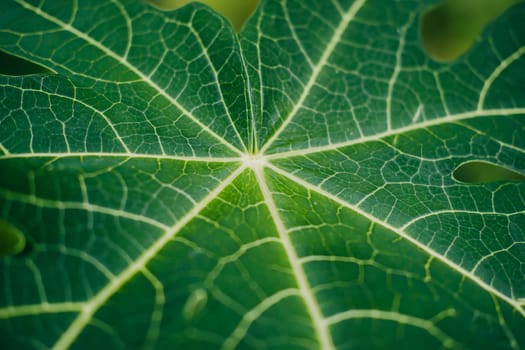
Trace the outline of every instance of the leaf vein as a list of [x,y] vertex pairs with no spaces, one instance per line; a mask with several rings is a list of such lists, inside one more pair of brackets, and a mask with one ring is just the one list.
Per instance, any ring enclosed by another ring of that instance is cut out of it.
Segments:
[[173,226],[165,228],[164,234],[158,239],[147,249],[131,264],[113,279],[91,299],[85,304],[82,310],[66,331],[64,331],[53,347],[53,350],[66,349],[70,347],[82,331],[91,321],[95,313],[124,285],[133,277],[138,273],[144,270],[148,262],[151,261],[160,250],[173,239],[176,234],[203,209],[218,196],[218,194],[234,181],[234,179],[246,168],[241,166],[233,172],[190,211]]
[[317,79],[340,40],[346,29],[349,23],[353,20],[357,13],[364,4],[366,0],[357,0],[352,4],[344,15],[341,22],[334,33],[327,45],[322,56],[314,67],[310,78],[305,86],[301,95],[292,110],[272,136],[261,149],[261,154],[264,154],[267,150],[279,136],[302,107],[313,86],[316,84]]
[[444,263],[451,268],[467,278],[488,292],[495,295],[500,299],[510,305],[519,313],[525,317],[525,310],[522,309],[517,301],[499,291],[475,275],[449,259],[445,256],[439,254],[427,246],[413,238],[401,229],[390,224],[370,214],[330,193],[296,176],[267,162],[268,167],[279,174],[310,190],[323,196],[349,209],[375,223],[395,233],[402,238],[406,240],[425,252],[431,257],[434,257]]
[[15,0],[20,4],[27,9],[55,24],[64,30],[82,39],[100,50],[120,63],[136,75],[159,93],[180,110],[183,114],[222,144],[238,154],[243,154],[238,149],[204,124],[194,116],[174,98],[142,72],[133,66],[123,57],[114,52],[94,39],[78,30],[69,24],[65,23],[59,19],[45,12],[41,9],[25,2],[22,0]]

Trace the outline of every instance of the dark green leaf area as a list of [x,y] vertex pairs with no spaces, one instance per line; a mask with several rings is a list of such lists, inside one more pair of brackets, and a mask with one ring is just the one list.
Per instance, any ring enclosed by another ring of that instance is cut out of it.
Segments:
[[[91,106],[75,99],[76,91],[72,81],[64,77],[56,76],[49,76],[11,77],[0,76],[0,90],[6,101],[0,105],[0,111],[4,117],[0,121],[0,137],[2,141],[3,149],[11,153],[50,152],[68,152],[72,151],[83,152],[95,151],[102,152],[125,152],[125,146],[119,135],[109,127],[106,115],[95,106]],[[98,94],[92,94],[91,98],[96,98]]]
[[[270,153],[313,146],[326,145],[329,140],[334,143],[380,132],[387,129],[385,96],[389,95],[389,85],[387,77],[394,73],[395,66],[383,64],[395,60],[398,41],[384,34],[396,32],[404,35],[407,28],[413,28],[410,40],[410,56],[424,59],[422,52],[415,44],[418,37],[416,15],[423,4],[415,2],[400,2],[389,8],[388,18],[375,11],[382,4],[365,3],[358,13],[359,20],[350,22],[342,33],[338,33],[336,24],[344,22],[344,13],[359,2],[344,1],[344,4],[291,1],[286,3],[269,1],[262,4],[257,17],[251,21],[261,20],[258,25],[264,36],[259,40],[249,27],[242,36],[249,43],[253,41],[258,44],[257,49],[261,54],[253,60],[260,60],[260,72],[253,73],[265,77],[260,91],[266,103],[262,113],[260,140],[271,139],[275,131],[291,113],[295,116],[269,148]],[[400,84],[395,90],[407,94],[404,84]],[[330,39],[339,35],[337,42],[330,43]],[[316,66],[320,61],[322,69],[317,71]],[[307,85],[307,97],[302,95]],[[330,55],[326,55],[326,50],[333,50]],[[294,105],[294,101],[301,101],[300,105]],[[310,82],[314,74],[316,79]]]
[[[0,316],[12,316],[11,311],[19,315],[15,309],[9,310],[10,306],[23,305],[19,312],[24,316],[27,308],[31,310],[27,316],[32,319],[48,312],[56,313],[55,309],[78,313],[80,306],[68,303],[82,303],[91,298],[105,286],[119,273],[128,266],[131,259],[137,259],[142,253],[143,247],[152,244],[160,235],[159,229],[147,224],[124,218],[117,218],[101,213],[87,213],[83,210],[72,208],[65,208],[58,210],[20,201],[12,201],[9,206],[9,216],[18,221],[24,223],[24,228],[27,232],[27,239],[32,245],[30,253],[5,259],[4,263],[11,268],[2,273],[2,278],[16,293],[4,289],[0,291],[0,299],[7,309]],[[63,235],[66,224],[71,235]],[[6,201],[0,201],[1,207],[6,208]],[[46,311],[47,303],[55,304]],[[41,225],[44,217],[47,225]],[[23,328],[16,331],[23,332]]]
[[[390,133],[390,128],[402,132],[416,122],[429,121],[438,121],[443,118],[462,119],[464,114],[478,111],[480,118],[484,115],[483,110],[498,110],[503,106],[524,107],[522,85],[525,73],[522,68],[525,62],[522,48],[525,44],[524,13],[518,6],[504,14],[484,31],[471,51],[466,55],[446,65],[432,62],[421,46],[418,17],[426,6],[419,2],[403,2],[393,5],[388,17],[379,19],[375,11],[380,4],[366,3],[359,14],[360,21],[351,22],[321,71],[300,107],[292,112],[286,102],[300,84],[306,85],[309,81],[296,78],[305,75],[300,69],[308,70],[308,62],[301,64],[289,64],[289,55],[268,54],[269,66],[290,65],[289,69],[284,72],[273,70],[265,73],[268,87],[262,94],[270,99],[268,114],[279,108],[279,112],[269,116],[263,127],[271,123],[277,125],[291,113],[295,115],[269,149],[269,153],[277,153],[291,149],[296,150],[359,139],[363,137]],[[277,52],[285,48],[276,48],[278,41],[262,41],[259,50]],[[309,28],[308,33],[323,33],[322,26]],[[266,34],[285,29],[264,27]],[[394,41],[388,33],[397,32]],[[301,52],[300,48],[289,51]],[[312,38],[307,42],[317,42]]]
[[[525,185],[521,182],[492,183],[472,185],[457,181],[454,177],[455,168],[466,160],[474,159],[515,164],[516,168],[524,167],[523,158],[517,149],[502,142],[503,146],[492,138],[463,125],[441,125],[428,129],[346,147],[338,151],[329,151],[279,160],[275,162],[280,168],[292,171],[299,177],[401,231],[451,260],[509,296],[522,297],[524,293],[522,279],[516,277],[523,272],[520,266],[524,256],[521,244],[513,243],[523,241],[525,233],[517,222],[521,220],[525,206],[520,199],[525,196]],[[510,277],[502,271],[511,266],[516,273]],[[495,129],[495,135],[503,134],[505,124]],[[496,246],[497,255],[491,250]],[[457,138],[461,133],[462,141]]]
[[[122,281],[123,285],[101,308],[96,314],[96,318],[112,324],[114,331],[120,334],[128,334],[125,338],[117,338],[94,327],[82,334],[76,343],[79,347],[88,346],[90,336],[109,342],[115,346],[131,346],[136,343],[165,348],[171,347],[214,348],[224,344],[228,346],[253,347],[262,342],[282,346],[295,338],[293,348],[312,348],[317,342],[312,337],[313,331],[285,252],[253,175],[250,171],[246,171],[227,187],[193,219],[177,231],[175,237],[166,243],[144,267],[137,267],[137,271],[129,281]],[[135,313],[129,315],[128,306],[132,302],[134,306]],[[125,343],[116,343],[120,339]]]
[[[61,334],[70,324],[74,319],[75,313],[62,312],[64,313],[44,314],[39,316],[40,322],[34,322],[30,315],[13,318],[12,319],[0,318],[0,336],[2,340],[2,349],[9,350],[32,350],[36,348],[50,348]],[[31,337],[27,336],[31,333]]]
[[[76,77],[78,85],[91,87],[93,93],[103,96],[109,94],[119,96],[118,102],[108,112],[115,115],[111,120],[118,123],[114,128],[125,135],[132,131],[125,128],[130,119],[123,119],[123,109],[134,114],[137,122],[142,122],[142,128],[151,130],[139,132],[134,138],[155,134],[160,138],[168,138],[175,133],[197,130],[190,119],[197,119],[216,133],[226,138],[239,149],[243,149],[249,142],[250,108],[247,88],[248,82],[234,31],[229,23],[208,8],[201,5],[188,6],[168,14],[140,1],[126,1],[122,4],[100,1],[57,8],[53,2],[46,2],[40,9],[39,5],[11,3],[5,5],[5,13],[21,11],[35,20],[30,27],[9,23],[18,29],[0,35],[0,43],[6,41],[2,48],[17,55],[28,55],[35,61],[61,74]],[[182,120],[166,118],[168,114],[182,116]],[[212,146],[213,140],[209,139],[201,145]],[[178,123],[178,127],[168,128],[168,123]],[[44,29],[45,37],[46,45],[41,45]],[[176,144],[184,145],[184,140],[179,139]],[[174,150],[166,147],[165,152],[170,153]],[[142,107],[148,109],[145,117]],[[215,80],[219,85],[208,83]],[[71,13],[75,14],[71,24]],[[7,21],[0,17],[0,23]],[[12,39],[18,42],[15,46]]]
[[99,213],[124,217],[141,221],[158,221],[157,225],[172,224],[186,213],[207,194],[238,165],[234,163],[194,162],[182,160],[145,157],[106,157],[94,155],[81,157],[73,156],[55,158],[43,157],[36,157],[28,160],[15,157],[0,160],[1,166],[9,170],[0,180],[0,191],[13,200],[42,207],[53,208],[57,206],[72,209],[84,210],[92,208]]
[[[428,216],[412,223],[407,231],[418,240],[441,254],[446,254],[453,261],[460,263],[462,267],[478,276],[498,290],[514,298],[523,298],[525,294],[525,286],[522,282],[524,273],[520,260],[523,255],[523,246],[514,242],[522,242],[525,238],[525,220],[522,212],[511,215],[485,215],[470,213],[457,213],[443,212]],[[487,249],[489,246],[498,248]],[[510,268],[510,272],[505,271]]]
[[[310,183],[318,185],[329,192],[359,207],[392,225],[401,226],[418,217],[434,211],[453,210],[469,210],[474,207],[483,212],[500,211],[512,213],[525,209],[524,205],[510,199],[507,191],[523,193],[524,189],[520,183],[510,183],[505,186],[493,185],[468,186],[455,180],[453,174],[457,166],[466,161],[474,159],[505,163],[514,162],[516,168],[524,167],[523,158],[518,150],[510,145],[501,145],[499,141],[485,135],[470,131],[465,126],[445,124],[428,129],[405,133],[344,147],[334,151],[330,150],[276,160],[275,164],[284,169],[293,172]],[[496,135],[504,131],[496,129]],[[493,201],[493,196],[497,197],[498,201]]]
[[[492,118],[474,118],[465,121],[461,124],[481,135],[490,135],[493,140],[499,140],[507,147],[514,146],[520,149],[525,148],[525,127],[525,123],[523,122],[525,113],[523,113],[516,116],[510,116],[502,114]],[[512,168],[519,169],[525,169],[525,162],[522,157],[514,156],[504,158],[506,162],[510,162]],[[486,138],[483,143],[486,144],[491,143]]]
[[[234,154],[226,145],[202,130],[194,121],[147,83],[139,81],[127,84],[120,84],[83,77],[67,77],[60,75],[51,76],[11,77],[0,77],[0,91],[5,98],[5,103],[0,104],[0,110],[5,117],[0,120],[0,137],[4,149],[11,153],[58,153],[79,152],[171,155],[175,154],[189,156],[201,155],[230,156]],[[227,120],[222,116],[214,119],[222,134],[232,127],[224,124]],[[214,111],[206,110],[206,115],[214,115]]]
[[[351,348],[381,349],[402,344],[409,349],[416,349],[423,345],[431,349],[450,348],[469,348],[492,349],[496,346],[504,348],[509,341],[508,335],[509,329],[524,327],[525,321],[508,306],[500,303],[490,292],[478,289],[475,282],[464,280],[465,272],[451,269],[431,252],[413,249],[418,243],[363,217],[350,206],[334,199],[329,201],[315,190],[309,190],[272,171],[268,171],[272,190],[286,226],[296,247],[310,284],[329,325],[335,344],[339,348]],[[306,212],[297,203],[310,203],[310,209]],[[525,341],[525,337],[519,335],[518,343]],[[415,289],[418,293],[407,293]],[[416,342],[407,341],[408,337]]]

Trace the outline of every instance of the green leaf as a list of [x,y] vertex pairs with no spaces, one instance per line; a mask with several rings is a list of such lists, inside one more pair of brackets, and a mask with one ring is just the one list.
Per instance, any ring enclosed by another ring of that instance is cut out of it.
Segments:
[[419,34],[420,17],[432,3],[401,1],[264,1],[238,36],[227,21],[205,6],[194,4],[168,13],[136,0],[51,1],[7,0],[0,5],[0,49],[46,68],[49,73],[24,76],[0,76],[0,218],[27,239],[25,253],[0,258],[0,337],[3,349],[197,348],[450,349],[525,349],[525,183],[520,176],[473,183],[455,179],[456,169],[468,163],[491,164],[519,175],[525,174],[525,5],[511,8],[485,30],[470,51],[452,63],[435,62],[424,53]]

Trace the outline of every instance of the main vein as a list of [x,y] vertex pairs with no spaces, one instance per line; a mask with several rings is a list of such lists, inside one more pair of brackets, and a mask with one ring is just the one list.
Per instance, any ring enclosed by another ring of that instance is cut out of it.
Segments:
[[298,284],[299,289],[316,330],[321,349],[326,350],[334,349],[333,341],[319,306],[316,300],[301,263],[290,239],[286,228],[280,217],[277,207],[274,201],[270,190],[264,178],[263,168],[263,164],[255,164],[252,168],[256,176],[262,194],[279,233],[280,239],[283,245],[293,272]]
[[79,157],[77,158],[92,157],[117,158],[132,159],[143,159],[168,160],[186,162],[222,163],[237,163],[243,160],[241,157],[222,157],[188,156],[163,155],[139,153],[98,152],[61,152],[39,153],[10,153],[6,150],[5,154],[0,154],[0,160],[7,159],[41,158],[59,159]]
[[460,121],[485,116],[498,116],[521,115],[525,115],[525,108],[516,107],[518,108],[507,108],[470,111],[424,121],[393,129],[371,135],[336,143],[329,144],[320,146],[294,150],[265,155],[266,159],[280,159],[295,156],[301,156],[316,153],[341,149],[341,148],[373,141],[377,141],[390,136],[402,135],[401,134],[446,124],[449,123],[457,123]]

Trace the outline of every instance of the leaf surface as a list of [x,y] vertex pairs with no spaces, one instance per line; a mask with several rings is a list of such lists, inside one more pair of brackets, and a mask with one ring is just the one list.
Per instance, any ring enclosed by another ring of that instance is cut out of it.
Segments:
[[[519,349],[525,346],[525,185],[520,176],[525,173],[525,48],[524,5],[513,7],[486,30],[470,52],[450,64],[434,62],[423,51],[419,36],[419,21],[427,2],[337,1],[264,1],[238,36],[222,17],[197,3],[169,13],[135,0],[58,1],[8,0],[0,5],[0,49],[45,67],[53,73],[23,76],[0,76],[0,220],[27,243],[22,253],[0,259],[0,337],[6,349],[189,348],[384,349],[395,345],[404,349]],[[487,163],[517,173],[516,179],[467,183],[454,178],[455,170],[470,162]]]

